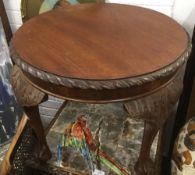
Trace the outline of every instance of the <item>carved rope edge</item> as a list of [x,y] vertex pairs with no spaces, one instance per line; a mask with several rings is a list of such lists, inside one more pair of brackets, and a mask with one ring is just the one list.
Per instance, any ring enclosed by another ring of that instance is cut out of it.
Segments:
[[11,56],[14,62],[24,71],[35,77],[47,82],[53,83],[53,84],[65,86],[71,88],[92,89],[96,90],[107,89],[126,88],[134,86],[140,86],[143,84],[154,81],[155,80],[162,77],[165,77],[176,71],[180,66],[186,62],[188,58],[191,51],[191,43],[188,43],[188,47],[187,48],[184,52],[176,61],[169,65],[165,67],[164,68],[151,73],[138,76],[121,79],[101,80],[87,80],[68,78],[55,75],[38,69],[23,61],[17,53],[13,46],[11,42],[10,46],[10,50]]

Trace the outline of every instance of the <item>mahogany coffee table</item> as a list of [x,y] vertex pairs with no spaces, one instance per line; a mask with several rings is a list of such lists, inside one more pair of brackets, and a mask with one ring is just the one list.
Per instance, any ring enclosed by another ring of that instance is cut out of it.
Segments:
[[[187,34],[183,28],[172,19],[158,12],[139,7],[125,5],[100,3],[98,4],[89,4],[69,6],[65,8],[59,8],[43,14],[28,21],[15,33],[11,45],[12,58],[15,63],[12,74],[12,82],[15,93],[19,103],[23,106],[27,117],[24,116],[19,127],[20,128],[16,135],[15,144],[16,142],[28,122],[38,141],[36,145],[36,152],[41,160],[45,161],[49,159],[51,155],[46,142],[44,131],[39,115],[38,106],[49,95],[61,98],[67,101],[74,101],[88,103],[101,103],[122,102],[132,118],[142,118],[145,122],[145,126],[141,150],[135,168],[135,175],[144,175],[151,174],[151,168],[157,172],[156,164],[160,164],[161,151],[157,152],[156,160],[154,166],[150,160],[150,151],[151,145],[158,131],[162,129],[166,120],[170,116],[173,109],[177,102],[182,90],[182,79],[186,61],[190,52],[191,45]],[[13,147],[9,151],[9,155],[5,158],[5,162],[16,171],[17,166],[13,166],[9,156],[14,155]],[[158,150],[161,150],[161,143]],[[9,171],[10,167],[5,169]]]

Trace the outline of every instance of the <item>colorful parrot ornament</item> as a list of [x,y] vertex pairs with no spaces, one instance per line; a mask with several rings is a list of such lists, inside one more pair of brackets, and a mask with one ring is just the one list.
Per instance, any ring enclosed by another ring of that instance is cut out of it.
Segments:
[[66,147],[70,147],[74,148],[79,151],[86,161],[92,174],[97,169],[95,168],[101,169],[100,164],[102,164],[106,166],[111,170],[118,175],[129,175],[129,173],[118,163],[105,152],[104,152],[99,149],[100,145],[97,143],[100,141],[96,141],[100,138],[97,138],[97,134],[96,132],[96,136],[94,141],[91,131],[87,126],[86,118],[85,120],[84,115],[79,115],[76,121],[70,124],[66,127],[64,131],[64,135],[62,135],[61,142],[58,146],[57,151],[57,164],[60,164],[60,162],[62,158],[61,154],[62,154],[61,150],[63,150],[60,148]]

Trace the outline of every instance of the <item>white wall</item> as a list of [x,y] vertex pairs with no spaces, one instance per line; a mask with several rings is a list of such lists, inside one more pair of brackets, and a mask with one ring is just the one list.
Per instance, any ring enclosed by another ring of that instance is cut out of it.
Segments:
[[[185,27],[190,34],[191,34],[193,29],[193,25],[195,24],[195,0],[107,0],[107,2],[117,3],[126,4],[131,4],[140,6],[156,10],[157,11],[161,12],[175,19]],[[17,29],[22,23],[20,12],[20,4],[21,0],[3,0],[6,8],[7,13],[11,26],[13,32],[15,32]]]
[[190,34],[191,36],[192,34],[195,23],[195,0],[175,0],[175,4],[173,10],[173,18],[179,22],[179,23],[185,27]]
[[153,9],[157,11],[161,12],[169,16],[172,16],[172,9],[174,2],[174,0],[107,0],[107,2],[118,3],[125,4],[129,4],[136,5],[148,8]]
[[20,27],[22,23],[20,9],[20,4],[21,0],[3,0],[4,2],[4,3],[6,10],[9,21],[11,26],[12,32],[15,32],[19,27],[19,25]]

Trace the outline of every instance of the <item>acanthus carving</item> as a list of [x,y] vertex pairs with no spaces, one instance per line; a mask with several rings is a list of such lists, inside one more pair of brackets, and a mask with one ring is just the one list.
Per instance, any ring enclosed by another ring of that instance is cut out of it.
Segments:
[[[136,175],[142,175],[155,174],[155,170],[159,171],[160,170],[156,169],[156,165],[153,164],[151,160],[150,155],[151,146],[156,135],[163,127],[165,122],[170,115],[172,111],[178,100],[182,90],[183,85],[182,84],[184,69],[181,68],[174,80],[170,81],[169,84],[156,92],[148,96],[143,97],[143,98],[132,101],[125,103],[125,107],[128,112],[132,118],[141,119],[145,121],[144,127],[144,131],[143,136],[141,148],[138,160],[137,161],[134,168],[135,172]],[[158,164],[160,162],[154,162]],[[184,65],[183,68],[185,67]]]
[[184,69],[183,71],[183,68],[178,74],[173,81],[169,82],[169,83],[166,87],[162,88],[156,92],[148,96],[141,98],[125,103],[125,107],[132,118],[147,120],[148,121],[153,122],[160,127],[163,124],[170,112],[170,109],[173,109],[174,106],[177,102],[180,96],[183,86],[182,82]]
[[145,75],[143,75],[136,77],[129,77],[121,79],[103,80],[85,80],[73,78],[68,78],[55,75],[38,69],[30,65],[24,61],[20,57],[17,53],[12,44],[11,42],[10,46],[10,50],[12,58],[17,65],[24,71],[27,72],[33,76],[40,79],[54,84],[61,85],[72,88],[75,87],[75,88],[88,89],[94,89],[96,90],[107,89],[126,88],[134,86],[140,86],[146,83],[153,82],[153,81],[163,77],[166,77],[176,72],[187,60],[191,51],[191,44],[189,41],[188,46],[184,52],[176,61],[162,69],[156,71]]
[[36,149],[35,154],[41,161],[45,161],[49,159],[50,159],[51,155],[49,148],[46,141],[44,130],[40,116],[38,106],[40,103],[47,99],[47,95],[39,90],[37,89],[29,83],[22,71],[16,64],[12,69],[11,81],[12,83],[13,89],[15,93],[18,102],[24,109],[24,111],[29,119],[30,125],[34,132],[38,140],[38,142],[36,145]]
[[41,103],[45,96],[45,93],[42,92],[31,85],[25,77],[25,76],[19,67],[15,65],[12,69],[11,80],[11,81],[15,95],[16,95],[18,103],[22,106],[33,106],[37,105]]

